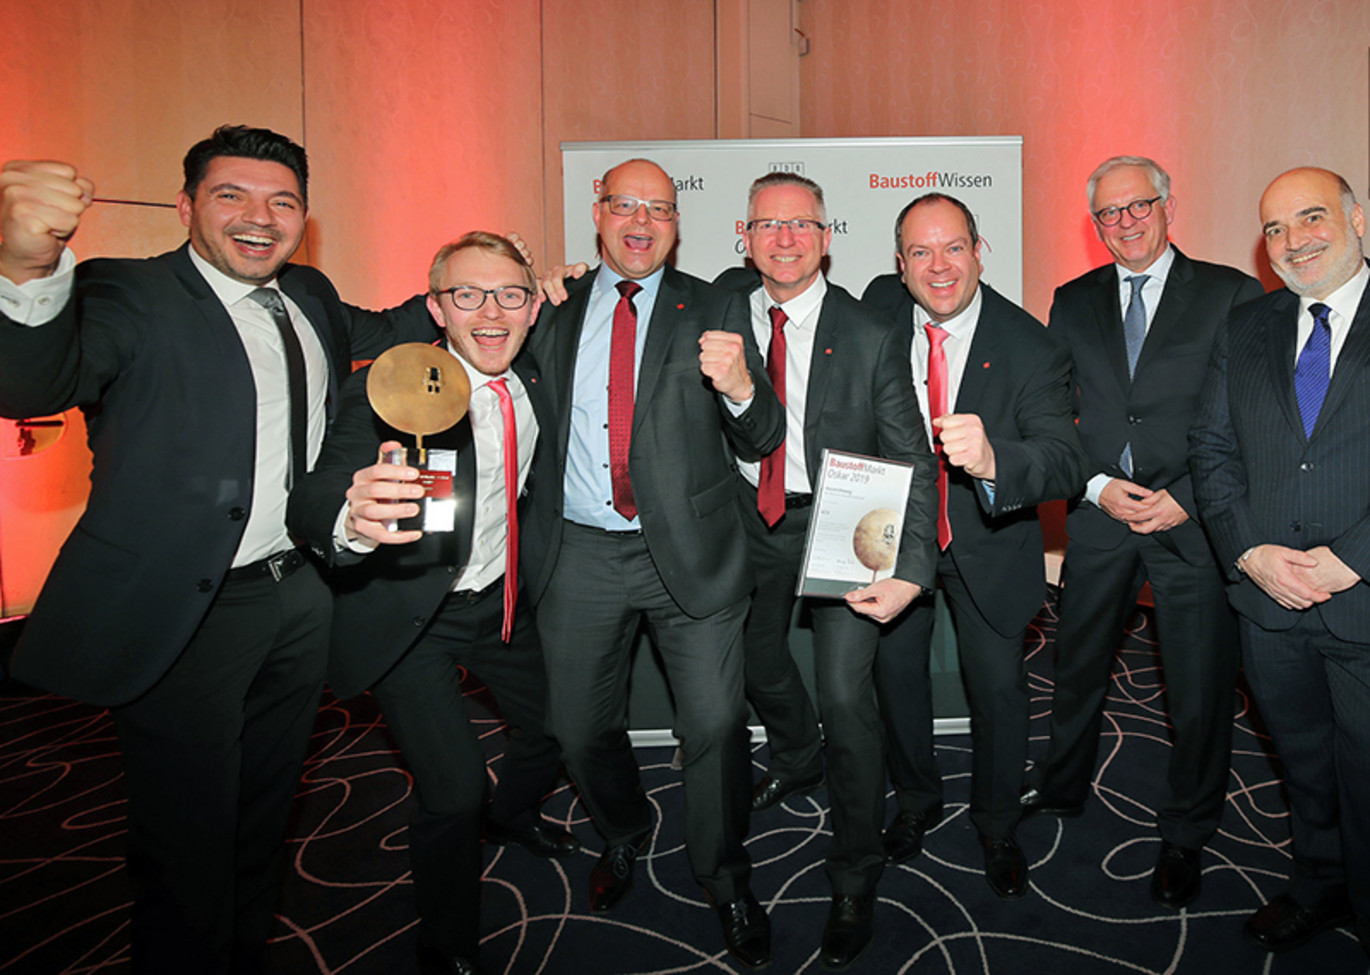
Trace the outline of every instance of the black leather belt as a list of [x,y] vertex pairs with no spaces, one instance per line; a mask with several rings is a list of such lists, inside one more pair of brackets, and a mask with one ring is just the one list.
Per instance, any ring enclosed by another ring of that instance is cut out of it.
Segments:
[[277,583],[290,575],[305,563],[305,557],[300,549],[290,549],[272,555],[246,565],[230,569],[225,578],[225,582],[235,582],[270,577]]
[[449,592],[448,598],[460,600],[468,604],[473,604],[498,591],[502,593],[503,589],[504,577],[502,575],[481,590],[454,590]]
[[812,505],[814,496],[810,493],[787,493],[785,497],[785,510],[792,510],[806,508]]

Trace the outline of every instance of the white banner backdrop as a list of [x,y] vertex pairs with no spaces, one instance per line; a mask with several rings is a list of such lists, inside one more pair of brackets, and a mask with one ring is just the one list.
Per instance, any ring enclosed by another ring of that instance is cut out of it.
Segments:
[[859,296],[873,276],[894,271],[894,219],[906,203],[932,190],[958,198],[974,212],[983,241],[984,279],[1009,300],[1022,301],[1022,137],[756,140],[562,143],[566,261],[597,263],[596,242],[591,210],[600,193],[600,177],[613,166],[634,156],[655,160],[676,182],[681,218],[676,267],[707,280],[744,261],[742,236],[748,189],[753,179],[772,171],[796,172],[816,181],[824,190],[829,220],[834,230],[828,277]]

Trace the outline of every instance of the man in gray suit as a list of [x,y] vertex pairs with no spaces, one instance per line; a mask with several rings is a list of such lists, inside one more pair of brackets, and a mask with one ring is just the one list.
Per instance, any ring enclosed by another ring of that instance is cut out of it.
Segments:
[[1239,614],[1244,669],[1281,758],[1290,799],[1294,868],[1289,890],[1255,912],[1244,925],[1248,936],[1269,951],[1283,951],[1354,918],[1361,943],[1370,951],[1370,589],[1364,581],[1370,568],[1370,274],[1363,257],[1364,213],[1344,179],[1324,169],[1302,168],[1282,174],[1261,198],[1260,215],[1268,258],[1287,286],[1235,311],[1217,341],[1191,436],[1191,469],[1200,513],[1230,583],[1229,598]]
[[[718,279],[747,295],[755,338],[766,349],[772,382],[786,406],[787,430],[784,444],[758,464],[742,464],[742,516],[758,581],[745,631],[747,694],[767,730],[771,758],[768,772],[753,792],[752,811],[763,810],[822,782],[825,738],[833,826],[826,866],[834,894],[820,956],[828,969],[844,969],[859,957],[873,937],[876,885],[884,866],[881,832],[885,802],[883,751],[873,678],[880,624],[894,618],[933,581],[935,571],[936,463],[930,451],[912,385],[908,330],[865,306],[823,276],[820,265],[832,239],[820,186],[795,174],[770,173],[751,185],[745,244],[756,270],[731,269]],[[818,704],[822,730],[789,648],[788,635],[824,448],[899,460],[913,465],[898,559],[891,576],[848,593],[845,600],[811,598]]]
[[1168,175],[1151,159],[1123,155],[1104,161],[1087,180],[1090,211],[1096,233],[1115,259],[1058,288],[1052,305],[1049,328],[1069,346],[1080,437],[1091,461],[1085,496],[1072,504],[1067,521],[1070,543],[1064,567],[1049,751],[1035,769],[1035,787],[1023,795],[1024,814],[1078,815],[1090,789],[1115,648],[1144,581],[1151,582],[1165,678],[1167,708],[1174,730],[1167,786],[1156,813],[1161,842],[1149,892],[1162,906],[1179,907],[1192,902],[1200,890],[1200,850],[1216,831],[1226,797],[1238,651],[1235,619],[1227,605],[1221,573],[1197,519],[1189,470],[1187,438],[1214,335],[1232,307],[1264,293],[1256,280],[1230,267],[1191,260],[1168,241],[1176,206]]
[[733,455],[755,460],[777,447],[784,435],[784,414],[769,385],[739,297],[666,267],[677,229],[676,191],[671,178],[654,163],[637,158],[606,172],[593,212],[603,262],[596,272],[571,283],[565,303],[543,309],[530,342],[556,423],[541,440],[523,551],[549,678],[548,729],[562,746],[565,763],[607,845],[590,878],[590,909],[608,911],[628,892],[635,860],[653,825],[626,731],[629,652],[640,624],[646,622],[661,653],[676,706],[675,726],[685,755],[686,841],[694,873],[718,909],[728,950],[745,965],[758,968],[770,962],[770,921],[749,889],[750,862],[742,843],[750,812],[749,760],[740,637],[753,580],[737,505]]

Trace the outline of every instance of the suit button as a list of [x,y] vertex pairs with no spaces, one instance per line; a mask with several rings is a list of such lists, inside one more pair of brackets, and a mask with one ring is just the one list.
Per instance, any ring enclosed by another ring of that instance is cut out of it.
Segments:
[[1128,423],[1132,425],[1136,425],[1141,422],[1140,418],[1134,415],[1128,415]]
[[457,572],[457,567],[453,565],[448,565],[446,568],[449,574],[455,575]]
[[239,506],[235,506],[229,510],[229,518],[233,521],[240,521],[244,519],[246,515],[245,509]]
[[1315,468],[1315,464],[1311,462],[1304,462],[1300,464],[1300,470],[1304,472],[1312,472]]
[[416,627],[422,627],[427,619],[421,616],[417,616],[412,618],[412,624]]
[[207,593],[213,590],[213,581],[207,578],[203,578],[197,581],[196,587],[197,591],[203,593]]
[[1295,521],[1290,524],[1290,530],[1296,532],[1301,531],[1302,526],[1300,521]]

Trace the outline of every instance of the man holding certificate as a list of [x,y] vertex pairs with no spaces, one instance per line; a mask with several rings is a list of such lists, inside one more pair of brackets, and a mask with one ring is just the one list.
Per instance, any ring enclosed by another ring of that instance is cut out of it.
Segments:
[[741,463],[743,519],[758,580],[744,634],[747,697],[768,729],[771,767],[753,792],[753,813],[819,787],[824,778],[819,722],[789,650],[787,637],[824,448],[877,456],[914,465],[894,574],[837,600],[812,600],[818,707],[826,734],[833,833],[826,866],[835,893],[822,944],[822,961],[828,968],[845,968],[865,950],[873,935],[875,887],[884,865],[881,833],[884,805],[884,766],[873,676],[880,624],[893,618],[933,582],[936,562],[936,470],[911,382],[907,330],[863,306],[843,289],[826,281],[819,268],[831,241],[821,187],[803,176],[772,172],[751,185],[745,243],[757,273],[744,269],[727,270],[716,283],[748,293],[752,328],[767,361],[767,372],[787,414],[783,445],[757,463]]

